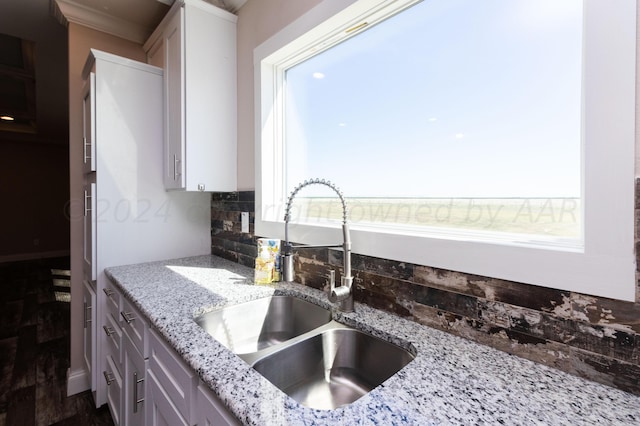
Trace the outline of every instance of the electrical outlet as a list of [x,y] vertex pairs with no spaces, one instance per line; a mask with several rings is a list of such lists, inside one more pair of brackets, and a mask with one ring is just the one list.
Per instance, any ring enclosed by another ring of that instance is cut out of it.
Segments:
[[249,213],[247,212],[242,212],[241,215],[241,232],[244,233],[248,233],[249,231]]

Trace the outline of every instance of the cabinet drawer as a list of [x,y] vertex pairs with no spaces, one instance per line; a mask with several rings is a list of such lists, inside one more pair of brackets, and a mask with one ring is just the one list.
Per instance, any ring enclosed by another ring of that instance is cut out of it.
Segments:
[[106,280],[106,284],[103,290],[103,294],[105,298],[105,304],[107,312],[111,313],[119,322],[119,318],[121,307],[121,294],[115,286],[108,280]]
[[105,355],[110,355],[119,371],[122,372],[121,366],[122,362],[122,353],[121,349],[122,345],[122,331],[118,322],[111,313],[107,313],[105,319],[105,323],[102,328],[102,332],[105,333],[107,342]]
[[122,298],[122,308],[119,315],[119,319],[122,320],[122,326],[123,330],[131,340],[133,344],[142,356],[146,359],[149,355],[147,334],[148,326],[144,318],[134,306],[126,298]]
[[153,373],[156,379],[161,386],[171,398],[171,401],[183,417],[189,421],[192,417],[191,413],[192,409],[191,402],[196,399],[195,391],[197,383],[197,378],[194,373],[163,340],[153,329],[150,334],[150,347],[149,368]]
[[106,359],[106,368],[103,372],[103,378],[107,384],[107,400],[113,421],[116,426],[121,424],[121,415],[120,417],[122,401],[122,378],[111,356],[107,354]]

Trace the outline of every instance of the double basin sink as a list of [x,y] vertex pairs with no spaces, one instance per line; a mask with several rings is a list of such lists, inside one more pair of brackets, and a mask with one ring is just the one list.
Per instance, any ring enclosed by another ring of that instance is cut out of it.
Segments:
[[413,360],[414,356],[403,348],[332,320],[329,310],[293,296],[273,296],[214,310],[195,319],[196,323],[223,345],[235,353],[277,387],[298,402],[308,407],[320,409],[333,409],[353,402],[385,381]]

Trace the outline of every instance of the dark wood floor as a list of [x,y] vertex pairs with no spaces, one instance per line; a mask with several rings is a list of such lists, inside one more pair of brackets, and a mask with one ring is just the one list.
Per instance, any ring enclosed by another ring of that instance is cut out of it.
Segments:
[[91,395],[88,391],[70,397],[66,397],[66,372],[69,365],[69,258],[56,258],[0,264],[0,425],[114,425],[106,405],[96,411]]

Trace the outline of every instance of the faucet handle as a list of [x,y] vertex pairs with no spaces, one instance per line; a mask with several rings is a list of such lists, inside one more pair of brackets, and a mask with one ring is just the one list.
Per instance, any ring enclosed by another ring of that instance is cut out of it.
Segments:
[[[339,302],[346,299],[350,294],[350,286],[343,285],[336,287],[335,282],[335,270],[330,270],[330,287],[329,300],[333,303]],[[344,285],[344,277],[342,281]]]
[[337,287],[333,287],[330,295],[328,299],[334,303],[336,302],[340,302],[347,299],[350,295],[350,290],[348,287],[344,286],[341,286]]

